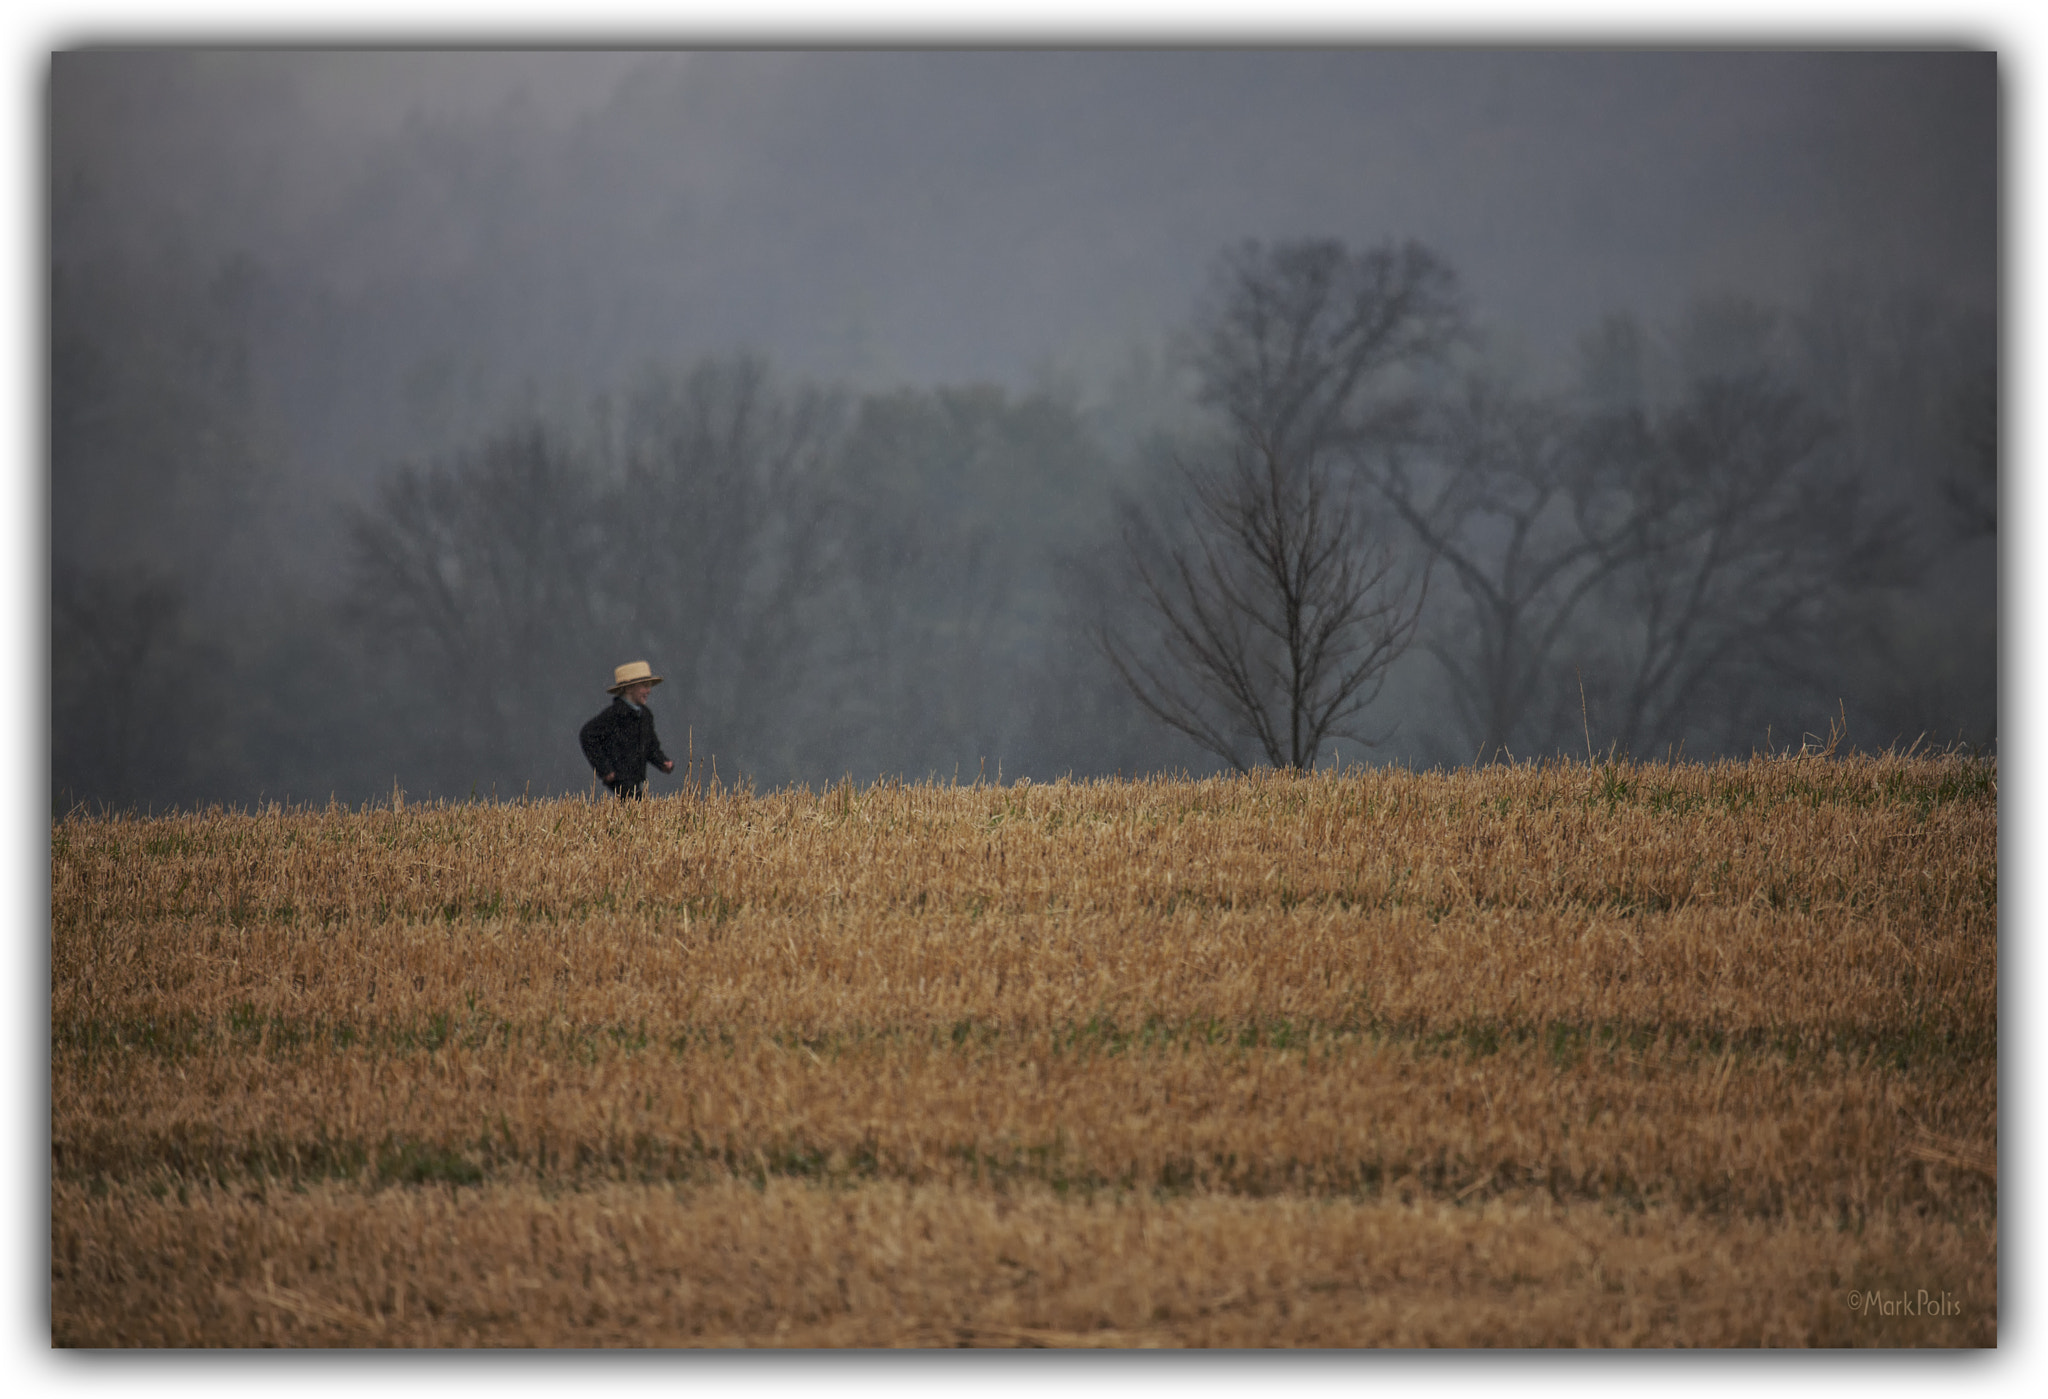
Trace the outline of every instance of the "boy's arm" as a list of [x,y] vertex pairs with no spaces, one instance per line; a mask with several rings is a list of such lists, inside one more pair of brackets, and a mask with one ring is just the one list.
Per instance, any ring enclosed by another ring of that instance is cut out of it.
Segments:
[[616,777],[615,769],[606,752],[607,746],[605,739],[609,737],[605,723],[609,710],[586,722],[579,734],[580,745],[587,760],[603,781],[610,782]]

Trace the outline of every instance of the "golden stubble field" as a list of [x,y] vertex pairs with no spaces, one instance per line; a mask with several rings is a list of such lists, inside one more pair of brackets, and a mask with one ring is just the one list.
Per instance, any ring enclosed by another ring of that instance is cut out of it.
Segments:
[[1714,765],[1563,765],[1016,786],[844,785],[821,792],[683,791],[636,805],[554,802],[65,819],[51,826],[51,1311],[57,1345],[744,1346],[1995,1345],[1997,1338],[1997,767],[1954,757],[1778,757]]

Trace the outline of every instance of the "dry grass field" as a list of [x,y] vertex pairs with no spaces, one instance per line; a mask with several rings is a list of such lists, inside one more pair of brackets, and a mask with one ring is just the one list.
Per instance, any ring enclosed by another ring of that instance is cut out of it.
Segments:
[[1778,757],[1718,765],[1563,765],[1016,786],[844,785],[821,792],[680,791],[636,805],[560,802],[62,819],[51,827],[51,1314],[59,1346],[758,1346],[1989,1345],[1997,1343],[1997,775],[1994,763],[1958,757]]

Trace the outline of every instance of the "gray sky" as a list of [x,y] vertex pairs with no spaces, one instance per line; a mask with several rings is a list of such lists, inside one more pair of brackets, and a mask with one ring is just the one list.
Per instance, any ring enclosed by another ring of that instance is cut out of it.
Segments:
[[207,257],[252,253],[286,294],[323,307],[316,367],[304,327],[265,358],[288,396],[326,395],[339,419],[307,419],[300,450],[369,465],[407,448],[400,399],[456,383],[484,401],[526,378],[572,392],[607,387],[646,361],[756,348],[792,371],[867,384],[993,379],[1019,386],[1047,364],[1087,381],[1187,319],[1217,250],[1242,237],[1422,238],[1460,270],[1479,318],[1534,379],[1562,371],[1582,330],[1613,309],[1659,319],[1702,291],[1793,298],[1821,274],[1915,284],[1991,305],[1997,296],[1997,60],[1991,54],[1318,49],[1155,52],[271,53],[60,57],[54,82],[53,179],[83,174],[96,192],[89,216],[59,220],[59,242],[180,243]]

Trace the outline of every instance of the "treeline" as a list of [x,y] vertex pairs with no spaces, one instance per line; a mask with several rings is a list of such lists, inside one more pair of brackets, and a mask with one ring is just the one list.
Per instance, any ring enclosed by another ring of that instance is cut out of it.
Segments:
[[[1169,496],[1131,515],[1124,572],[1138,615],[1101,628],[1119,672],[1150,714],[1234,766],[1308,767],[1403,718],[1426,759],[1444,762],[1594,753],[1703,756],[1801,742],[1815,729],[1886,740],[1989,738],[1990,674],[1957,685],[1948,714],[1908,677],[1957,676],[1971,643],[1995,662],[1995,591],[1967,600],[1942,573],[1962,555],[1987,564],[1996,529],[1996,377],[1988,335],[1905,303],[1874,307],[1835,287],[1790,313],[1732,299],[1703,301],[1659,334],[1616,316],[1587,337],[1573,385],[1536,395],[1470,353],[1474,333],[1451,269],[1421,246],[1306,242],[1232,250],[1189,342],[1217,434],[1190,448]],[[1434,664],[1406,666],[1407,705],[1382,703],[1412,642]],[[1956,628],[1941,644],[1914,628],[1917,612]]]
[[863,394],[788,379],[752,356],[657,370],[573,410],[533,399],[467,445],[387,470],[372,498],[333,513],[348,571],[337,580],[300,566],[264,523],[296,509],[247,388],[240,268],[205,279],[57,274],[53,288],[52,803],[176,806],[277,797],[539,795],[589,787],[574,735],[618,662],[644,657],[667,679],[653,700],[670,752],[762,786],[880,776],[987,778],[1363,761],[1442,764],[1569,753],[1745,753],[1843,723],[1864,745],[1996,738],[1996,330],[1930,298],[1824,286],[1793,308],[1704,300],[1669,326],[1612,317],[1586,336],[1581,363],[1539,380],[1502,369],[1450,269],[1425,248],[1301,241],[1230,249],[1150,389],[939,386]]
[[383,664],[427,695],[460,697],[468,720],[443,754],[420,756],[439,791],[473,773],[500,791],[588,785],[580,756],[564,736],[599,706],[614,664],[645,657],[665,679],[654,700],[670,752],[766,786],[888,773],[922,777],[1042,773],[1090,756],[1061,737],[1077,723],[1046,676],[1071,675],[1053,559],[1105,512],[1110,482],[1103,456],[1076,410],[1054,398],[979,387],[909,390],[852,402],[810,386],[781,385],[761,361],[736,357],[648,379],[581,425],[524,421],[456,456],[396,473],[353,526],[355,565],[345,607]]

